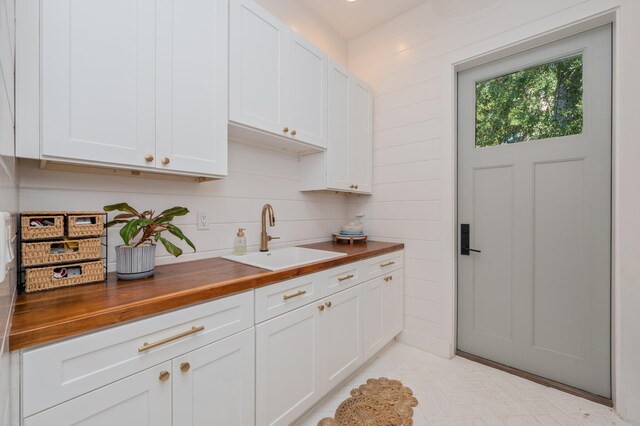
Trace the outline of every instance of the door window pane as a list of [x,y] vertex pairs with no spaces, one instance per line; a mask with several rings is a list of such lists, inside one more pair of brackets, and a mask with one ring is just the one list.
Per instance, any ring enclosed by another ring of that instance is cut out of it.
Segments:
[[483,147],[580,134],[583,127],[583,55],[577,55],[512,73],[488,80],[476,83],[476,108],[475,143],[476,147]]

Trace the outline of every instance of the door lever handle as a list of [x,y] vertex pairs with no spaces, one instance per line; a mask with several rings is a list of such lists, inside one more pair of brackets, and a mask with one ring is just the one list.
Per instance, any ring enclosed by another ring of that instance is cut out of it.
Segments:
[[462,247],[462,249],[468,251],[472,252],[481,253],[481,250],[474,249],[467,247]]
[[472,252],[481,253],[481,250],[469,248],[470,242],[470,224],[461,224],[461,233],[460,250],[461,248],[460,254],[467,256]]

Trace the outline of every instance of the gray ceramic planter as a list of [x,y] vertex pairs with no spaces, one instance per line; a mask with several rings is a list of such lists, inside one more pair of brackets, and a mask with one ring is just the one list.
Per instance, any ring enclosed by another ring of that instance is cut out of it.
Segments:
[[144,278],[154,275],[155,266],[155,255],[156,245],[145,245],[137,247],[133,247],[124,245],[116,246],[117,276],[119,280],[130,280]]

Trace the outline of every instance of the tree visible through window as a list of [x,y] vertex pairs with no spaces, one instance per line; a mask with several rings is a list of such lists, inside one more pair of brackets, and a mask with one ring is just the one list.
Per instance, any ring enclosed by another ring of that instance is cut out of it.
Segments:
[[476,147],[483,147],[578,134],[582,132],[583,124],[583,55],[578,55],[512,73],[485,81],[476,83]]

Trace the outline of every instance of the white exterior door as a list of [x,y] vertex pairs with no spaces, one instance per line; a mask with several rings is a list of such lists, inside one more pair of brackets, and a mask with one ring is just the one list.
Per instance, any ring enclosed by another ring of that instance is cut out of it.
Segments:
[[[611,155],[611,27],[605,26],[531,50],[461,72],[458,76],[458,216],[460,227],[460,243],[458,258],[458,349],[606,397],[611,397],[610,360]],[[502,87],[512,87],[504,103],[499,97]],[[531,104],[524,116],[519,109],[523,104]],[[507,121],[503,112],[506,104],[509,112]]]
[[316,146],[327,147],[327,63],[328,59],[326,54],[303,38],[293,30],[289,30],[289,47],[290,45],[288,83],[287,123],[290,128],[292,136],[296,139]]
[[320,343],[321,339],[320,318],[321,312],[314,303],[262,323],[256,326],[256,421],[258,426],[271,425],[289,425],[315,403],[322,396],[321,360]]
[[227,175],[228,76],[228,32],[229,4],[225,1],[193,0],[188,2],[173,0],[158,0],[157,20],[157,118],[156,122],[157,138],[155,163],[158,169],[215,175]]
[[364,286],[358,285],[351,288],[335,294],[324,300],[325,310],[321,313],[322,329],[322,363],[323,391],[326,393],[352,374],[358,368],[363,364],[364,359],[363,352]]
[[283,130],[285,126],[286,86],[288,82],[288,58],[289,52],[288,35],[289,29],[280,21],[268,13],[261,7],[251,0],[235,0],[230,2],[230,77],[229,82],[230,104],[230,120],[242,124],[273,133],[287,135]]
[[326,159],[327,188],[343,190],[349,189],[349,171],[350,167],[349,154],[349,136],[350,108],[349,99],[351,74],[342,66],[330,60],[328,70],[328,135]]
[[226,425],[249,426],[254,424],[254,394],[255,334],[253,328],[173,359],[173,425],[188,426],[202,426],[214,424]]
[[354,192],[370,193],[372,190],[372,138],[373,126],[372,122],[373,116],[372,107],[373,103],[372,98],[372,90],[363,82],[352,76],[349,99],[350,107],[350,113],[349,117],[350,123],[349,152],[349,175],[350,185],[354,185]]
[[75,159],[141,167],[154,167],[155,139],[156,5],[154,0],[63,0],[55,2],[41,1],[41,75],[42,153],[45,158]]
[[[111,426],[115,425],[130,426],[172,426],[172,403],[171,362],[167,362],[98,389],[29,417],[24,420],[24,426],[80,425],[87,426]],[[160,378],[162,374],[170,374],[164,382]]]

